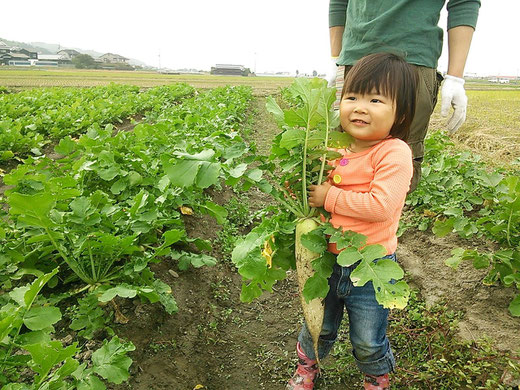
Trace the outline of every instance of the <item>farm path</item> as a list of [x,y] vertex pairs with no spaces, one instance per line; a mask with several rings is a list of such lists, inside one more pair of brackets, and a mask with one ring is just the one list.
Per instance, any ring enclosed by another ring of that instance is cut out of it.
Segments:
[[[297,293],[297,282],[294,274],[276,285],[273,294],[265,294],[251,304],[239,303],[241,279],[234,269],[229,258],[215,248],[212,254],[220,260],[219,265],[180,272],[174,262],[164,261],[154,266],[155,275],[171,286],[179,308],[178,313],[169,316],[159,306],[127,301],[121,301],[121,312],[132,321],[117,328],[116,333],[136,344],[129,382],[112,388],[116,389],[151,390],[159,389],[190,390],[202,384],[206,390],[283,390],[285,381],[291,374],[296,361],[294,352],[297,334],[301,325],[301,315]],[[497,346],[506,350],[515,350],[520,344],[520,320],[509,316],[507,308],[512,292],[499,288],[483,286],[480,282],[483,275],[466,263],[456,272],[444,265],[443,260],[449,256],[450,250],[460,244],[456,238],[440,239],[424,233],[409,231],[400,239],[398,258],[408,274],[408,281],[420,290],[427,303],[433,304],[441,299],[446,300],[452,309],[465,311],[466,315],[460,325],[461,338],[472,339],[486,335],[494,338]],[[252,136],[257,144],[259,153],[268,154],[272,138],[279,130],[265,109],[265,95],[257,92],[252,114],[254,118]],[[191,216],[185,219],[188,234],[214,240],[220,228],[211,217]],[[248,202],[258,209],[268,201],[263,194],[251,190]],[[325,375],[315,389],[341,390],[346,386],[328,383]],[[233,195],[231,190],[225,189],[214,198],[224,206]],[[359,388],[353,383],[352,389]]]

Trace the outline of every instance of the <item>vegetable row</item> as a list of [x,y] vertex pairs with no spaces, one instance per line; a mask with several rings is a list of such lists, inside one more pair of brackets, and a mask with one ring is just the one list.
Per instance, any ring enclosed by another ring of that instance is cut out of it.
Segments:
[[[44,156],[30,156],[2,179],[9,188],[1,199],[0,232],[0,303],[0,363],[5,373],[0,379],[6,389],[75,388],[105,389],[104,379],[115,384],[127,380],[131,359],[125,354],[134,349],[132,344],[119,340],[110,326],[109,311],[101,306],[108,303],[117,306],[115,298],[137,297],[146,302],[162,304],[169,314],[178,310],[170,286],[156,277],[148,265],[161,261],[172,261],[181,270],[215,264],[216,259],[206,254],[211,248],[211,243],[200,237],[190,237],[184,225],[185,213],[209,214],[221,223],[226,217],[226,210],[211,200],[204,189],[226,182],[230,185],[249,186],[259,179],[258,172],[247,168],[250,150],[239,133],[245,124],[252,95],[247,87],[228,87],[195,94],[189,85],[180,84],[163,91],[168,96],[183,96],[182,100],[166,100],[147,114],[147,120],[128,132],[115,132],[112,125],[90,124],[83,135],[76,138],[66,136],[54,147],[60,158],[54,159]],[[81,362],[75,357],[86,339],[93,339],[100,331],[112,336],[92,356],[91,361]],[[76,340],[70,346],[54,338],[55,325],[65,318]],[[30,380],[20,377],[19,367],[29,366],[37,374]]]
[[120,122],[138,113],[145,114],[150,111],[157,111],[165,105],[175,104],[184,97],[188,96],[194,92],[193,88],[187,85],[182,87],[178,85],[157,87],[141,92],[138,87],[123,85],[111,84],[106,86],[81,89],[77,88],[63,88],[57,87],[27,90],[20,93],[0,94],[0,161],[6,161],[14,157],[23,157],[31,153],[37,155],[41,153],[41,149],[47,144],[60,139],[67,135],[80,135],[94,123],[101,125]]

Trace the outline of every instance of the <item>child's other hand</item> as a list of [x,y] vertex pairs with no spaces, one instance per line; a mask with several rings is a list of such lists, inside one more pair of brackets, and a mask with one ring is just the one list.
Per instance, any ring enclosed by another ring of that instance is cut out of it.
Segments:
[[326,181],[320,185],[313,185],[309,186],[309,196],[308,200],[311,207],[323,207],[325,200],[327,194],[332,184]]

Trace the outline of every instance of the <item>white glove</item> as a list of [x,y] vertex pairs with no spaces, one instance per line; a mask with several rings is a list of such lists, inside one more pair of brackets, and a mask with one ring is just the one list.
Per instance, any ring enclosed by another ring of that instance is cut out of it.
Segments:
[[331,57],[330,61],[330,65],[328,70],[326,74],[326,78],[328,85],[328,87],[335,87],[336,83],[337,73],[337,69],[338,67],[336,63],[338,57]]
[[467,102],[467,98],[464,87],[465,79],[449,75],[446,75],[444,79],[441,91],[441,115],[445,118],[448,114],[450,105],[453,107],[454,111],[447,123],[447,130],[451,133],[456,132],[464,122],[466,118]]

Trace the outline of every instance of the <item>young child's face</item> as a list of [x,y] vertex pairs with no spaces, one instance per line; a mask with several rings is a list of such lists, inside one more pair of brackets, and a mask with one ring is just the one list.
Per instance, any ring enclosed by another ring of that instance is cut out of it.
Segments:
[[383,140],[388,136],[395,121],[396,106],[394,101],[388,97],[374,93],[364,95],[346,92],[343,97],[340,103],[340,118],[342,129],[358,140],[370,142]]

